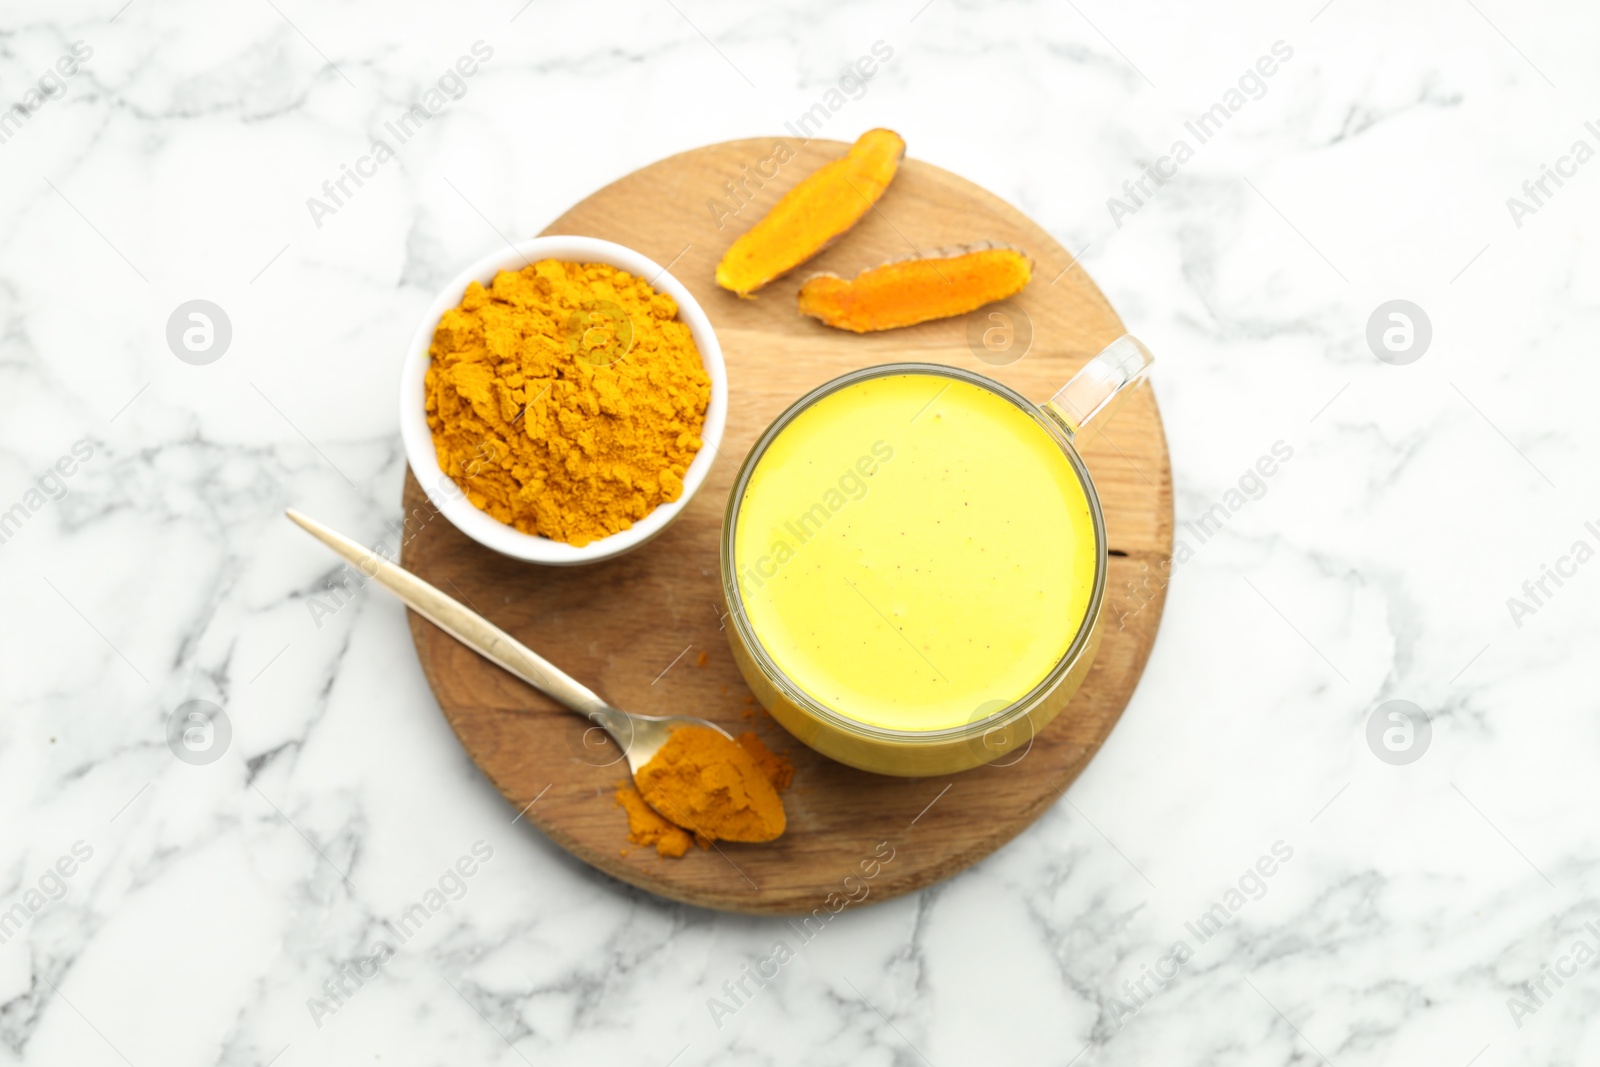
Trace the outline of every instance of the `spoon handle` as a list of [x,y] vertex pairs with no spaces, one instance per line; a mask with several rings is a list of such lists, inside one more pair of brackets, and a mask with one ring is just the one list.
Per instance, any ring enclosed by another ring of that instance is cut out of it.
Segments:
[[573,711],[598,720],[611,718],[613,711],[600,697],[496,626],[414,574],[372,552],[351,539],[290,508],[286,516],[336,552],[361,572],[393,592],[403,603],[469,647]]

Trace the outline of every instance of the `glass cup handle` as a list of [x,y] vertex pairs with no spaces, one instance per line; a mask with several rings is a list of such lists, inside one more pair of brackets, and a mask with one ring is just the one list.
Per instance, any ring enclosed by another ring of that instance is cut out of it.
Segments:
[[1153,356],[1143,344],[1131,335],[1125,334],[1109,345],[1090,361],[1047,402],[1046,407],[1062,424],[1070,436],[1076,436],[1084,425],[1104,411],[1117,396],[1126,394],[1144,380],[1153,361]]

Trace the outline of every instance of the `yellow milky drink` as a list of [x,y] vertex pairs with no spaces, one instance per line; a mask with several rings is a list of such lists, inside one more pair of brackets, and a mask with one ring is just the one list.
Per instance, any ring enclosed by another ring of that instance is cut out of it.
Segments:
[[[1097,509],[1062,441],[1022,399],[980,384],[984,379],[930,371],[861,377],[817,398],[769,439],[730,506],[731,582],[737,585],[735,652],[762,701],[801,739],[859,766],[896,773],[932,773],[876,754],[856,760],[814,734],[829,727],[764,680],[775,672],[831,714],[875,731],[949,731],[970,726],[1028,697],[1062,665],[1083,630],[1103,576]],[[983,762],[982,754],[955,760],[968,766]]]

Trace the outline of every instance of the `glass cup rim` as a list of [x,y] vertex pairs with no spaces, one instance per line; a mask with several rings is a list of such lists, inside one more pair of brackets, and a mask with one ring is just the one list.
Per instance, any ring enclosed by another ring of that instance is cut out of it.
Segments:
[[[768,680],[781,694],[808,714],[844,732],[874,740],[903,744],[930,744],[968,739],[1008,725],[1028,712],[1073,668],[1089,641],[1103,602],[1108,575],[1108,554],[1103,509],[1091,477],[1068,432],[1054,416],[1013,389],[985,375],[946,365],[916,362],[898,362],[857,369],[830,380],[804,394],[776,417],[752,446],[741,465],[730,490],[720,540],[721,581],[729,615],[745,649]],[[748,619],[734,566],[734,543],[739,507],[750,478],[769,446],[797,416],[825,397],[860,381],[901,374],[915,374],[947,377],[988,390],[1016,405],[1046,431],[1072,464],[1089,503],[1096,548],[1095,575],[1090,599],[1071,644],[1042,680],[1015,701],[979,720],[937,730],[901,730],[864,723],[829,708],[803,689],[774,662]]]

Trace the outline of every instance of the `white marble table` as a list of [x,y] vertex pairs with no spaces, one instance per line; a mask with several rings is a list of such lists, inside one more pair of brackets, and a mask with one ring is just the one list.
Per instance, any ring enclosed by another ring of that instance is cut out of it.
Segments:
[[[1595,490],[1600,187],[1596,8],[1480,0],[1255,4],[738,4],[705,0],[434,4],[13,2],[0,19],[0,127],[0,679],[0,1063],[59,1065],[574,1063],[1496,1065],[1600,1063],[1596,795],[1600,495]],[[594,188],[660,156],[710,141],[776,132],[821,102],[831,138],[886,124],[905,133],[912,151],[1016,202],[1074,250],[1161,362],[1155,380],[1171,439],[1180,525],[1195,554],[1177,569],[1149,672],[1108,745],[1060,804],[987,862],[917,896],[848,911],[730,1017],[708,1005],[787,932],[784,924],[671,906],[598,877],[524,826],[463,756],[424,685],[399,605],[369,591],[320,621],[307,608],[333,569],[325,552],[280,517],[292,504],[371,542],[396,515],[403,468],[394,412],[395,359],[438,285],[508,235],[528,235]],[[223,706],[233,737],[209,765],[174,759],[164,724],[191,699]],[[194,366],[168,348],[168,318],[194,298],[215,302],[232,326],[222,358]],[[1424,309],[1432,342],[1403,366],[1377,359],[1365,336],[1375,309],[1398,298]],[[1377,758],[1367,722],[1388,700],[1412,701],[1431,743],[1406,765]],[[374,946],[475,847],[479,854],[393,954]],[[444,78],[436,112],[403,140],[386,130]],[[828,94],[877,41],[889,52],[870,81]],[[1267,479],[1247,474],[1276,445],[1293,454]]]

